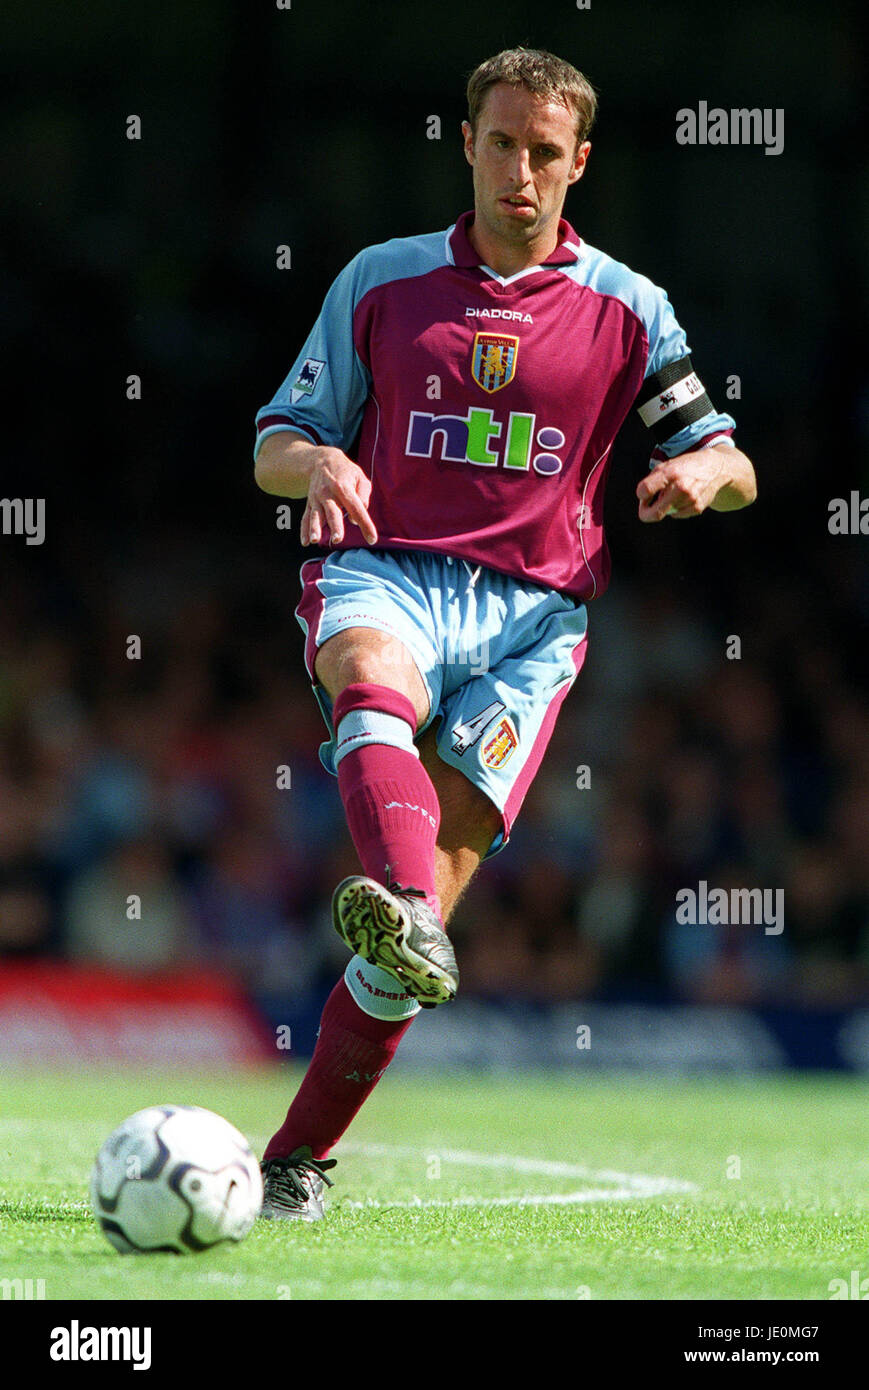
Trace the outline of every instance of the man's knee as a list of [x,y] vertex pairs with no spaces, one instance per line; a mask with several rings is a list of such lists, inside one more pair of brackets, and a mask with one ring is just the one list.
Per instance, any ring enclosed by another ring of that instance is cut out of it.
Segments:
[[406,696],[413,704],[419,729],[428,716],[428,697],[421,676],[411,655],[400,641],[376,629],[355,626],[328,638],[318,650],[315,662],[315,676],[334,702],[347,686],[361,684],[383,685]]

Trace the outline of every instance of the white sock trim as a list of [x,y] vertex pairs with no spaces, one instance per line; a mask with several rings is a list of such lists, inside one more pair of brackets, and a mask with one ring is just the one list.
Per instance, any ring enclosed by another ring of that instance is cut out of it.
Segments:
[[413,742],[413,734],[409,723],[399,716],[376,710],[350,710],[340,721],[336,730],[334,760],[336,767],[344,756],[355,749],[370,744],[383,744],[399,748],[412,753],[418,758],[419,754]]
[[396,1021],[414,1016],[421,1007],[418,1001],[404,991],[393,976],[357,954],[351,958],[344,975],[345,982],[354,1000],[362,1011],[375,1018],[386,1021]]

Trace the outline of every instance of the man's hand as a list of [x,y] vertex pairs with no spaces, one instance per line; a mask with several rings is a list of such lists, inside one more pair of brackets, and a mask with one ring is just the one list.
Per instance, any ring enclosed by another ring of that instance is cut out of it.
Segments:
[[372,490],[371,481],[359,466],[337,448],[329,446],[316,446],[308,488],[307,505],[301,521],[301,545],[334,544],[344,539],[344,514],[361,529],[364,539],[373,546],[377,540],[377,531],[367,510]]
[[711,445],[663,462],[641,480],[636,490],[639,501],[639,519],[644,522],[657,522],[668,516],[683,519],[698,516],[708,508],[718,511],[737,510],[754,502],[756,495],[756,482],[753,467],[747,457],[735,448],[724,445]]
[[344,536],[344,513],[359,526],[366,542],[376,544],[377,532],[367,510],[372,488],[371,482],[360,467],[337,447],[315,444],[305,436],[290,430],[281,430],[266,437],[258,448],[255,475],[258,486],[271,495],[308,499],[301,525],[301,540],[303,545],[341,542]]

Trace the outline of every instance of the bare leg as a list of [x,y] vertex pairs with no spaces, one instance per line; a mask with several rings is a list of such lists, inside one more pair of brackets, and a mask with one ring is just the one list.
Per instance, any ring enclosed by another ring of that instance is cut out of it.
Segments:
[[443,909],[443,921],[448,920],[502,824],[501,816],[493,802],[460,772],[442,760],[436,750],[436,730],[432,727],[426,731],[418,745],[422,761],[436,789],[441,809],[441,823],[435,853],[435,872],[437,889]]

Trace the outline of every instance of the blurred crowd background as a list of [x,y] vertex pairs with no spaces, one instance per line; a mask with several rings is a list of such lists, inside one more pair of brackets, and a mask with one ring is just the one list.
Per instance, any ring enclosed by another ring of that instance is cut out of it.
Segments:
[[[602,94],[593,159],[566,212],[582,235],[667,287],[713,400],[738,418],[737,441],[757,463],[761,500],[746,513],[642,528],[633,492],[649,456],[641,426],[628,422],[613,454],[607,511],[615,581],[590,611],[589,653],[509,846],[483,869],[453,918],[465,992],[501,998],[648,998],[841,1005],[866,997],[869,984],[869,572],[866,537],[829,535],[828,500],[869,488],[869,354],[866,331],[869,170],[862,131],[868,86],[858,7],[692,6],[687,26],[683,6],[621,3],[585,11],[504,1],[497,16],[434,6],[423,33],[413,7],[325,2],[285,12],[221,0],[128,10],[97,3],[83,16],[55,3],[4,15],[3,240],[7,410],[1,495],[46,498],[45,545],[0,535],[0,956],[94,961],[146,972],[195,963],[226,966],[262,998],[314,999],[327,992],[346,956],[329,923],[331,889],[355,864],[335,785],[316,758],[325,730],[307,684],[297,623],[300,503],[292,503],[294,531],[277,528],[275,502],[256,491],[252,473],[253,416],[290,369],[334,273],[366,243],[448,225],[471,201],[470,177],[458,144],[465,75],[480,59],[517,40],[552,48],[586,71]],[[676,146],[675,111],[701,101],[785,109],[785,152]],[[784,931],[678,924],[675,893],[698,884],[784,890]],[[124,138],[128,113],[142,116],[142,142]],[[276,270],[275,247],[291,245],[293,270]],[[443,117],[442,141],[425,139],[429,113]],[[128,374],[141,375],[142,400],[127,399]],[[377,30],[379,63],[358,64]],[[141,896],[141,920],[127,917],[128,895]],[[127,658],[129,635],[142,637],[141,659]],[[277,765],[290,768],[290,788],[276,786]]]
[[[865,991],[869,975],[869,720],[859,666],[844,659],[839,637],[866,630],[869,602],[865,568],[846,561],[825,577],[807,562],[785,587],[762,586],[763,552],[746,557],[730,593],[730,623],[699,589],[650,575],[646,584],[617,583],[593,609],[589,654],[508,846],[482,869],[453,920],[467,991],[543,999],[606,994],[740,1001],[849,1002]],[[3,605],[0,693],[0,950],[5,956],[54,954],[148,971],[196,962],[227,965],[257,993],[298,995],[326,987],[342,963],[344,949],[330,927],[329,902],[335,883],[357,868],[335,783],[320,767],[316,749],[327,732],[307,684],[293,616],[297,568],[250,549],[226,556],[166,536],[148,560],[99,574],[114,596],[108,605],[84,579],[79,590],[34,587],[24,561]],[[703,879],[711,886],[784,889],[784,929],[678,925],[675,893]],[[142,637],[142,659],[126,657],[130,631]],[[141,919],[126,914],[129,894],[141,897]],[[723,540],[729,518],[708,519]]]

